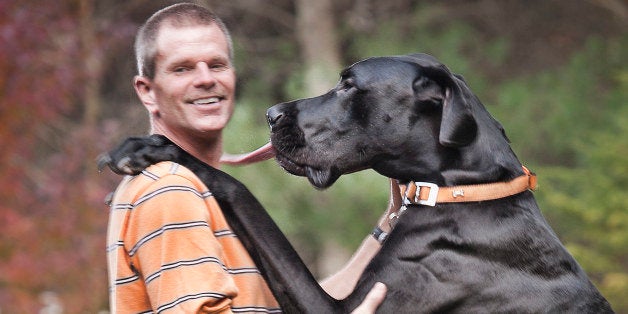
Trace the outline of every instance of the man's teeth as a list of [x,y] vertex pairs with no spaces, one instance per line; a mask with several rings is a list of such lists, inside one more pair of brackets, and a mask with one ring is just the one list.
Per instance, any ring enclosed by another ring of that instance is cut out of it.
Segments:
[[200,99],[193,101],[193,104],[197,105],[201,105],[210,104],[216,103],[220,101],[219,97],[209,97],[211,98],[206,98]]

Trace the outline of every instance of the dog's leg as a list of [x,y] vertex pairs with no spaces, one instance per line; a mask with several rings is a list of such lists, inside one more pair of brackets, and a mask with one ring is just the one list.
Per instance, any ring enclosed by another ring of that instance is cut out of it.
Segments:
[[245,186],[225,173],[200,163],[204,169],[193,169],[198,165],[194,162],[181,161],[181,164],[193,170],[209,188],[214,193],[229,224],[242,242],[258,267],[264,275],[285,313],[335,313],[337,306],[336,301],[324,292],[291,245],[263,207]]
[[172,160],[178,153],[177,147],[165,137],[160,135],[154,135],[143,137],[129,137],[118,146],[110,151],[99,156],[97,161],[99,172],[107,166],[115,173],[123,175],[125,174],[132,175],[138,174],[144,169],[151,165],[161,161]]

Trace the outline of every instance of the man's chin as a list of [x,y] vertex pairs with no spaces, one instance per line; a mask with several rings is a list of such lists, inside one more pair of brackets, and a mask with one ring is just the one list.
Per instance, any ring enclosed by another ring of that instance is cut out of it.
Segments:
[[229,121],[230,117],[218,116],[204,116],[194,123],[192,123],[194,130],[198,131],[202,133],[211,134],[220,134],[226,127]]

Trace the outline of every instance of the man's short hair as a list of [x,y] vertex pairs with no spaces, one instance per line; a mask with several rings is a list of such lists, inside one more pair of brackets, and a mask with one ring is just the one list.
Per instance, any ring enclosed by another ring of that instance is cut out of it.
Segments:
[[156,42],[161,26],[167,23],[175,27],[198,26],[204,26],[217,25],[225,36],[227,41],[230,61],[233,63],[233,46],[231,37],[227,28],[220,18],[207,8],[191,3],[180,3],[162,9],[153,14],[144,24],[139,30],[135,40],[135,50],[138,74],[145,77],[153,79],[155,74],[157,47]]

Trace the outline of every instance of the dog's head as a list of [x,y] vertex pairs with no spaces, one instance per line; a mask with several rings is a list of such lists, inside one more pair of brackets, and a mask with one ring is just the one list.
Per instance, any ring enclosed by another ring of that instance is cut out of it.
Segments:
[[313,185],[319,188],[326,188],[335,182],[341,174],[372,168],[386,176],[411,180],[418,168],[426,172],[441,172],[443,160],[435,156],[447,150],[454,150],[468,145],[476,139],[477,125],[473,113],[473,106],[477,100],[461,78],[451,73],[445,66],[429,55],[415,53],[414,55],[371,58],[356,63],[343,70],[338,84],[326,94],[316,97],[278,104],[268,109],[267,116],[271,131],[271,141],[277,153],[277,161],[284,169],[293,174],[307,177]]

